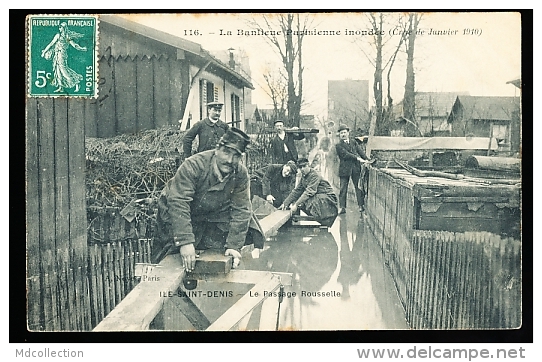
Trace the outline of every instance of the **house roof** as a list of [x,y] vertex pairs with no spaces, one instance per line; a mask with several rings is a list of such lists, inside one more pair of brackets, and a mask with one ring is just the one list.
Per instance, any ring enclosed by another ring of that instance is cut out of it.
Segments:
[[199,44],[179,37],[123,18],[113,15],[100,15],[100,21],[110,24],[139,35],[187,52],[205,61],[211,61],[213,67],[225,72],[236,79],[241,82],[243,86],[253,89],[255,88],[249,80],[212,55]]
[[514,79],[507,82],[505,83],[508,84],[512,84],[518,88],[521,88],[521,77],[519,76],[515,78]]
[[417,117],[447,117],[458,95],[468,95],[468,92],[416,92],[415,98],[416,110]]
[[513,115],[519,111],[519,97],[502,97],[480,96],[458,96],[454,108],[460,105],[463,109],[464,118],[483,120],[505,120],[509,121],[513,119]]

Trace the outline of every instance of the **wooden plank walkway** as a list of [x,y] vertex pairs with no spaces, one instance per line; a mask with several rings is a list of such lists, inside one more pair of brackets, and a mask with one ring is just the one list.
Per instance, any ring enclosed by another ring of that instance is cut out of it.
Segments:
[[[162,308],[166,297],[175,295],[185,275],[180,254],[174,254],[166,257],[143,278],[141,282],[95,327],[93,331],[124,331],[147,330],[150,324]],[[259,221],[265,237],[273,235],[291,216],[291,212],[286,210],[279,210]],[[286,276],[268,275],[261,275],[264,280],[270,279],[269,283],[286,285],[291,279]],[[250,303],[243,302],[240,308],[251,310]],[[231,315],[239,315],[235,310],[227,315],[227,321],[231,320]],[[228,273],[223,277],[231,282],[236,277],[227,277]],[[244,278],[255,282],[254,277],[250,278],[244,272]],[[222,328],[223,324],[217,324],[212,328]],[[205,258],[196,262],[205,262]],[[270,286],[265,283],[265,287]]]

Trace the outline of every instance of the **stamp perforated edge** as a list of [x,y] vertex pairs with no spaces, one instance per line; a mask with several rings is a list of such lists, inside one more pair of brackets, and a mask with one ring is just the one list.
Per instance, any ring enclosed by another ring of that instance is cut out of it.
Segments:
[[[27,44],[26,49],[26,71],[27,75],[26,77],[27,87],[26,96],[30,98],[78,98],[87,99],[91,98],[96,99],[99,95],[99,70],[98,66],[99,62],[99,14],[31,14],[26,16],[25,22],[26,32],[26,40]],[[95,20],[95,32],[94,59],[93,63],[94,73],[94,83],[95,83],[93,95],[77,95],[55,94],[49,94],[37,95],[31,93],[31,46],[32,42],[31,21],[33,17],[56,17],[54,18],[63,17],[93,17]]]

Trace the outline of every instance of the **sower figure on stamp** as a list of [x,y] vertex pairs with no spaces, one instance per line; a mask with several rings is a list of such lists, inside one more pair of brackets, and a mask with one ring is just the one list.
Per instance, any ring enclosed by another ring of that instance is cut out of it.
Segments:
[[164,255],[179,249],[186,270],[190,271],[194,269],[196,260],[196,250],[217,249],[234,257],[234,268],[238,265],[241,257],[240,250],[246,244],[254,244],[254,247],[262,249],[265,240],[261,228],[252,211],[249,190],[249,177],[246,167],[239,162],[250,140],[247,134],[237,129],[231,127],[220,140],[214,150],[203,151],[188,158],[183,162],[172,179],[167,182],[158,203],[158,215],[157,219],[159,239],[164,246],[155,258],[155,263]]
[[339,205],[340,209],[339,214],[344,214],[346,211],[346,204],[348,185],[351,177],[354,185],[357,201],[360,212],[364,211],[364,197],[359,184],[362,168],[361,164],[370,162],[362,148],[357,141],[350,137],[349,132],[349,128],[345,125],[340,125],[339,130],[339,135],[340,141],[336,145],[336,149],[339,160],[339,176],[340,182]]
[[192,155],[192,148],[195,137],[198,136],[198,144],[197,153],[209,150],[213,150],[216,146],[221,138],[229,127],[226,123],[219,119],[223,104],[219,102],[211,102],[207,104],[208,117],[198,122],[187,131],[183,139],[183,151],[186,159]]
[[60,92],[64,91],[64,88],[71,88],[75,87],[75,92],[79,92],[79,83],[83,80],[83,76],[72,69],[68,65],[68,51],[69,45],[80,51],[87,51],[87,48],[75,43],[75,40],[83,37],[83,35],[74,31],[69,30],[66,22],[61,22],[58,32],[51,41],[42,51],[41,56],[46,59],[51,59],[53,68],[53,79],[51,85],[59,87],[53,92]]
[[301,170],[302,176],[300,182],[288,196],[282,205],[278,209],[290,209],[294,213],[299,209],[303,211],[308,215],[313,217],[321,224],[328,227],[332,225],[338,213],[337,204],[337,198],[329,182],[323,179],[319,173],[310,167],[308,159],[302,158],[298,160],[297,166]]
[[274,125],[276,135],[271,141],[272,159],[272,163],[277,164],[284,164],[288,161],[292,161],[297,162],[298,158],[298,154],[297,149],[295,145],[294,140],[301,140],[305,138],[304,134],[300,133],[286,133],[284,127],[284,121],[280,120],[275,120]]
[[293,161],[288,161],[285,165],[277,164],[272,164],[255,171],[253,179],[251,179],[251,192],[252,196],[256,195],[268,201],[275,207],[279,207],[294,188],[296,179],[297,167]]

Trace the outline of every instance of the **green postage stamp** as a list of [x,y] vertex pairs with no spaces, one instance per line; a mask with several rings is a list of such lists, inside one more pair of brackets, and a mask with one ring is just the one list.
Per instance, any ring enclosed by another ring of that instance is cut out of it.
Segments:
[[97,97],[97,57],[98,17],[91,15],[31,15],[27,17],[29,34],[28,43],[28,95],[40,97]]

